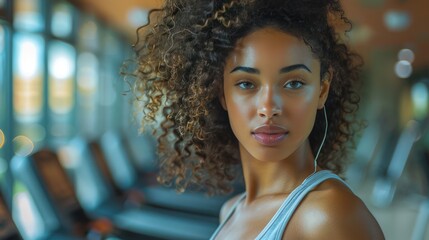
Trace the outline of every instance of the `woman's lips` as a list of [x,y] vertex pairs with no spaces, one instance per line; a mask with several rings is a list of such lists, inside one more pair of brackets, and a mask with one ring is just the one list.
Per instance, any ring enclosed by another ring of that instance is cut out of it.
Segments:
[[276,145],[276,144],[280,142],[288,135],[288,131],[284,128],[280,126],[270,125],[264,125],[257,128],[252,132],[252,136],[254,137],[256,141],[263,145],[270,146]]

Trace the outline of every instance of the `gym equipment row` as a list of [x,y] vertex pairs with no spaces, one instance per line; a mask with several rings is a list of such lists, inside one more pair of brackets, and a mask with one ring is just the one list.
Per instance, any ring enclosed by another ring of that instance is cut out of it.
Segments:
[[[180,239],[207,239],[215,229],[218,224],[218,216],[221,206],[231,195],[223,196],[207,197],[203,192],[191,191],[179,195],[175,189],[155,184],[154,174],[140,169],[131,156],[127,143],[119,133],[107,132],[98,141],[88,142],[82,138],[77,137],[55,151],[48,149],[42,149],[26,157],[15,156],[11,161],[11,170],[16,183],[14,188],[29,190],[26,191],[14,195],[14,204],[22,204],[16,207],[17,211],[14,215],[19,229],[25,239]],[[32,206],[30,220],[24,205]],[[36,228],[33,222],[37,222]]]

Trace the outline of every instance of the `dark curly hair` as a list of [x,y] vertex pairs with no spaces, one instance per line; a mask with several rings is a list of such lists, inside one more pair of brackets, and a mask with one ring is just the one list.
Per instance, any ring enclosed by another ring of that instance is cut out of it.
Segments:
[[[230,191],[232,182],[240,165],[237,141],[230,127],[227,114],[220,105],[219,97],[223,84],[223,71],[226,57],[233,50],[237,40],[258,29],[268,26],[274,27],[304,40],[321,63],[321,78],[327,74],[331,77],[331,89],[325,106],[328,114],[329,128],[325,144],[320,154],[318,163],[319,167],[341,174],[349,148],[348,144],[356,131],[356,122],[355,113],[358,108],[359,97],[355,89],[359,76],[361,62],[360,57],[352,52],[344,42],[344,33],[351,29],[351,22],[346,18],[339,0],[167,0],[162,8],[150,12],[150,23],[137,30],[138,40],[134,46],[136,67],[131,75],[136,79],[132,84],[132,90],[140,107],[137,109],[143,114],[142,129],[157,123],[160,163],[159,181],[163,183],[174,183],[178,189],[183,191],[190,183],[197,183],[211,193]],[[317,151],[324,134],[324,120],[323,111],[318,111],[315,124],[309,138],[313,154]]]

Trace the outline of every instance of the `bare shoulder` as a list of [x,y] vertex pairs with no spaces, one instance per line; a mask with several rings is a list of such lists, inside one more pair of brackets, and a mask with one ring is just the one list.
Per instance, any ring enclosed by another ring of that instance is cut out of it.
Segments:
[[327,180],[321,184],[313,191],[305,199],[297,210],[295,217],[294,226],[295,232],[299,232],[305,239],[358,239],[360,240],[364,239],[373,240],[384,239],[382,231],[378,223],[361,199],[357,196],[346,186],[341,182],[337,180]]
[[242,195],[243,194],[238,194],[233,197],[225,202],[222,206],[221,210],[220,211],[220,220],[221,224],[225,220],[235,204],[237,203]]

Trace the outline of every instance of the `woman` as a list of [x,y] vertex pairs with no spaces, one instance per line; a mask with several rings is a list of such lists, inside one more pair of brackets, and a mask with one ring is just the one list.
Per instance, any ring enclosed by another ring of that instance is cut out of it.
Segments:
[[230,184],[239,171],[243,174],[246,191],[225,203],[221,211],[221,223],[211,239],[384,239],[379,225],[363,203],[337,175],[342,173],[348,150],[347,146],[357,127],[354,115],[358,107],[359,98],[353,87],[357,84],[360,63],[358,56],[352,53],[342,40],[343,35],[336,30],[350,25],[338,0],[293,0],[273,1],[251,0],[242,1],[190,0],[167,0],[164,7],[151,13],[151,22],[139,30],[139,39],[135,45],[138,61],[134,91],[144,116],[142,122],[143,128],[160,120],[159,150],[160,156],[160,181],[164,183],[174,182],[179,190],[184,190],[189,184],[198,183],[211,193],[231,191]]

